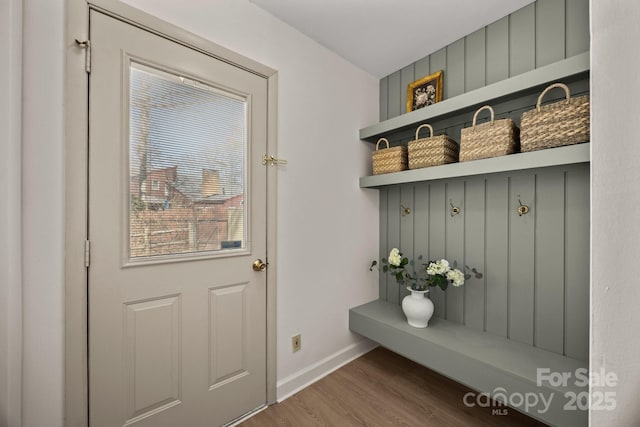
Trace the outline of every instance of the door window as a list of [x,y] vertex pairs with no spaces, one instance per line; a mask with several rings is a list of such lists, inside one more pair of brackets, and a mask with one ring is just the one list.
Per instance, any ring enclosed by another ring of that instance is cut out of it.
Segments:
[[248,99],[205,83],[135,62],[131,62],[129,84],[129,209],[128,216],[129,226],[128,247],[130,259],[240,249],[244,249],[247,241],[247,212],[245,201]]

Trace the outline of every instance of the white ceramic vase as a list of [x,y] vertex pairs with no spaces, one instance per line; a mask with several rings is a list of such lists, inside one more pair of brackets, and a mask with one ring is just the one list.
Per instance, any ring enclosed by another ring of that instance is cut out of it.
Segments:
[[402,301],[402,308],[409,325],[418,328],[426,328],[431,317],[432,317],[434,310],[434,306],[432,301],[428,297],[429,289],[423,291],[413,290],[409,287],[406,288],[412,293],[404,297]]

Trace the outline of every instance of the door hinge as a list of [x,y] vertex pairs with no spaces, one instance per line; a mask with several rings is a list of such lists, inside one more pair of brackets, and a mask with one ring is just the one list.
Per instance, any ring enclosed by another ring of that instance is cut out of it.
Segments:
[[88,268],[90,265],[90,242],[89,240],[85,240],[84,247],[84,263],[86,268]]
[[75,39],[76,44],[80,47],[84,49],[85,49],[85,70],[88,75],[91,71],[91,43],[89,40],[81,41],[77,40],[79,39]]

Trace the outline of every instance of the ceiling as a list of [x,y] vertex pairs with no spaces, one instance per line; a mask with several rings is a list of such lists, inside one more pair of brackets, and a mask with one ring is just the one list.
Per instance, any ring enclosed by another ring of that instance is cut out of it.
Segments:
[[534,0],[249,0],[255,4],[379,79],[390,74],[532,2]]

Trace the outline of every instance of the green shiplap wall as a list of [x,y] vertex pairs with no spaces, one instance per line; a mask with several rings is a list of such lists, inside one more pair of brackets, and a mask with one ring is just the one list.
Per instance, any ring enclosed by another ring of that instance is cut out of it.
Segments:
[[[482,271],[483,279],[472,278],[461,288],[449,287],[446,292],[436,289],[431,292],[436,316],[460,323],[470,328],[490,333],[584,361],[588,360],[589,302],[589,164],[574,165],[390,186],[380,188],[380,255],[385,256],[391,248],[398,247],[410,258],[422,255],[427,259],[446,258]],[[382,79],[380,83],[380,121],[406,113],[406,87],[413,81],[438,70],[444,70],[444,100],[563,59],[589,51],[589,0],[539,0]],[[534,107],[537,93],[499,100],[493,104],[497,119],[511,117],[518,126],[521,113]],[[471,126],[472,111],[431,122],[436,134],[446,133],[458,141],[461,128]],[[399,303],[408,291],[399,287],[393,278],[380,274],[380,299]],[[589,76],[580,76],[567,81],[573,97],[589,93]],[[414,131],[402,130],[385,135],[395,146],[414,139]],[[527,215],[519,216],[517,211],[520,201],[531,208]],[[545,101],[550,102],[562,98],[564,94],[551,92]],[[462,209],[460,215],[450,216],[451,204]],[[404,208],[411,208],[411,215],[404,214]]]
[[380,80],[380,122],[406,113],[407,84],[438,70],[444,70],[444,81],[443,100],[584,52],[589,51],[589,0],[539,0],[471,34]]
[[[457,322],[474,329],[487,332],[581,360],[588,360],[589,286],[589,164],[579,164],[548,168],[392,186],[380,189],[381,224],[380,253],[385,255],[391,247],[398,247],[409,259],[422,255],[427,259],[443,258],[477,269],[483,273],[482,279],[472,277],[460,288],[450,286],[445,292],[435,289],[431,291],[436,316]],[[380,298],[397,303],[408,293],[390,277],[381,273]],[[531,207],[528,214],[520,216],[517,210],[520,202]],[[451,216],[451,205],[460,207],[462,213]],[[404,213],[404,208],[412,209],[410,214]]]

